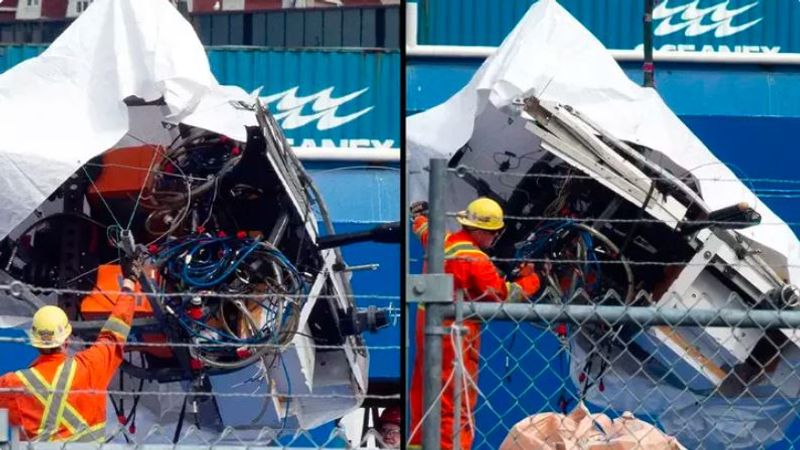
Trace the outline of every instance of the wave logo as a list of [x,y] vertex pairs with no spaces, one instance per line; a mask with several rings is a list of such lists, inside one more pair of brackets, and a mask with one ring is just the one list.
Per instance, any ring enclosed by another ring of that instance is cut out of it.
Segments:
[[684,30],[685,36],[690,37],[699,36],[713,31],[715,37],[720,38],[731,36],[751,28],[763,20],[762,18],[738,25],[733,25],[733,21],[738,17],[758,5],[758,1],[735,9],[728,9],[731,0],[725,1],[709,7],[699,8],[700,0],[695,0],[685,5],[670,7],[671,0],[666,0],[655,8],[653,12],[653,20],[663,20],[654,31],[656,36],[666,36]]
[[[274,116],[284,130],[290,130],[300,128],[316,121],[316,128],[321,131],[339,127],[355,120],[371,111],[375,106],[367,107],[356,112],[341,116],[337,115],[338,108],[365,93],[369,88],[365,88],[340,97],[333,97],[334,87],[329,87],[311,95],[301,97],[297,95],[300,86],[296,86],[285,91],[259,98],[265,106],[277,102],[273,110]],[[304,114],[304,108],[310,104],[310,112]]]

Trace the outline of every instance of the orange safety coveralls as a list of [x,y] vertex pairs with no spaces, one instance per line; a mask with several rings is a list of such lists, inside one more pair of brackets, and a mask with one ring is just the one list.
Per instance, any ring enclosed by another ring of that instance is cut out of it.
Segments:
[[[465,293],[465,301],[521,301],[535,294],[539,289],[540,283],[536,275],[530,275],[512,283],[503,279],[490,259],[475,243],[467,232],[462,230],[445,236],[445,257],[444,272],[453,275],[454,289]],[[466,395],[461,380],[454,379],[446,388],[441,398],[441,450],[453,449],[454,406],[453,393],[454,382],[461,384],[460,433],[460,449],[467,450],[471,448],[475,432],[470,426],[470,412],[474,411],[477,401],[477,392],[469,383]],[[410,393],[411,430],[416,429],[424,413],[423,409],[424,315],[424,307],[420,305],[416,318],[416,351]],[[480,348],[480,322],[465,320],[463,324],[466,329],[461,344],[466,373],[477,385]],[[453,373],[453,364],[456,360],[454,347],[449,336],[444,336],[442,359],[442,388]],[[423,247],[427,247],[428,233],[428,218],[420,215],[414,221],[412,230],[421,240]],[[410,446],[420,446],[422,434],[421,428],[409,441]],[[452,319],[443,323],[446,328],[452,326]]]
[[103,431],[106,425],[106,391],[113,376],[123,360],[123,347],[128,337],[134,314],[134,300],[132,295],[120,295],[107,321],[104,325],[96,341],[91,347],[72,356],[60,352],[52,354],[41,354],[28,369],[6,374],[0,377],[0,408],[9,409],[10,423],[19,428],[23,438],[32,441],[104,442],[105,437]]

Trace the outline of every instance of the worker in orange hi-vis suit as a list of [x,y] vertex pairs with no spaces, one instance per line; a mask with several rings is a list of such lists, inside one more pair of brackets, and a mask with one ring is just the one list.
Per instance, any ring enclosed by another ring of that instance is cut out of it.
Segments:
[[67,340],[71,334],[72,328],[64,311],[56,306],[44,306],[35,313],[29,337],[32,346],[39,350],[39,355],[29,368],[0,376],[0,408],[9,410],[10,421],[13,426],[18,427],[22,438],[31,441],[103,442],[106,423],[106,402],[108,385],[123,360],[123,348],[130,330],[134,313],[134,295],[124,295],[133,292],[136,280],[140,277],[142,270],[141,257],[131,258],[124,257],[122,265],[124,280],[120,289],[123,293],[118,299],[109,318],[102,328],[96,341],[91,347],[72,356],[67,353]]
[[[504,279],[484,251],[492,247],[497,236],[504,226],[502,209],[498,203],[488,198],[479,198],[469,204],[466,210],[456,214],[462,230],[445,236],[445,272],[452,275],[455,290],[463,292],[465,301],[523,302],[540,290],[540,282],[531,265],[520,266],[520,277],[514,282],[509,282]],[[423,416],[423,379],[424,308],[420,307],[416,319],[416,350],[410,395],[411,429],[413,433],[409,440],[409,447],[420,446],[422,433],[420,423]],[[453,395],[454,382],[463,384],[461,379],[448,382],[453,372],[453,366],[458,360],[451,338],[446,336],[443,340],[442,366],[442,386],[444,390],[441,400],[441,450],[453,449],[454,404]],[[474,321],[465,320],[461,344],[462,358],[465,368],[465,374],[477,384],[480,346],[480,324]],[[459,423],[460,449],[470,450],[474,437],[471,412],[476,408],[477,392],[471,384],[467,383],[467,393],[462,391]],[[427,204],[419,202],[410,207],[413,220],[412,230],[421,240],[423,247],[427,247],[428,231]],[[450,327],[453,321],[445,321],[444,327]]]

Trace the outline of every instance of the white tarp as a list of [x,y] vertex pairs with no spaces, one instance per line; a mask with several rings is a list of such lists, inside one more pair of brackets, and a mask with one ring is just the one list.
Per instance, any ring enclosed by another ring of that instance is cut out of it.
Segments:
[[255,124],[255,113],[237,109],[230,104],[231,100],[252,101],[247,93],[238,87],[220,86],[212,74],[205,51],[192,27],[167,0],[96,0],[41,56],[22,63],[0,75],[0,204],[4,205],[0,219],[0,238],[4,237],[86,161],[112,147],[126,135],[129,126],[128,109],[122,100],[132,95],[151,102],[163,97],[170,115],[165,120],[202,127],[241,140],[246,140],[245,125]]
[[486,60],[467,86],[444,103],[407,119],[407,151],[410,199],[417,200],[427,197],[427,173],[423,170],[431,157],[449,158],[482,130],[494,130],[494,135],[477,138],[494,141],[497,148],[515,148],[521,142],[510,142],[519,137],[503,133],[496,125],[499,114],[518,115],[509,107],[515,99],[531,95],[571,106],[619,138],[658,150],[699,179],[702,196],[712,210],[747,200],[762,216],[762,225],[742,230],[741,234],[785,257],[769,260],[776,265],[788,264],[789,278],[795,284],[800,284],[800,243],[789,227],[768,208],[722,163],[706,147],[673,113],[654,90],[638,86],[629,79],[601,43],[559,4],[553,0],[541,0],[534,4],[494,54]]

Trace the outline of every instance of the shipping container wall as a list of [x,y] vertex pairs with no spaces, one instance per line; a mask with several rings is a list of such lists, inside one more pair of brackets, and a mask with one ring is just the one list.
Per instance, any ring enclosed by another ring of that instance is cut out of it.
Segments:
[[[343,48],[379,48],[398,49],[400,44],[400,6],[379,7],[304,8],[255,12],[227,12],[190,14],[190,19],[204,45],[211,46],[254,46],[280,48]],[[0,22],[0,44],[51,43],[72,21],[65,19],[51,19],[52,20],[10,21]]]
[[60,20],[15,21],[0,22],[0,44],[18,43],[23,44],[31,44],[50,43],[67,28],[70,23],[68,20],[59,19]]
[[0,47],[0,73],[4,72],[14,66],[24,61],[35,57],[42,53],[47,47],[43,45],[5,45]]
[[[666,50],[751,53],[779,52],[784,53],[800,53],[800,3],[796,0],[664,0],[654,10],[655,48]],[[418,0],[419,16],[419,43],[442,45],[498,45],[536,0]],[[644,0],[557,0],[610,49],[634,49],[643,42],[643,28]]]
[[399,52],[317,51],[281,51],[238,49],[211,49],[209,54],[212,70],[220,83],[240,86],[249,91],[263,87],[260,96],[269,104],[287,135],[296,146],[397,148],[399,144],[400,102],[400,83],[401,69]]
[[[677,115],[715,115],[750,117],[769,116],[800,118],[800,66],[795,65],[767,66],[744,64],[719,64],[667,63],[656,63],[656,88],[661,96]],[[483,61],[479,59],[410,59],[406,68],[406,114],[412,114],[426,110],[444,101],[468,83]],[[643,81],[641,62],[625,62],[621,66],[633,82],[640,85]]]
[[[260,97],[272,110],[293,145],[307,147],[398,148],[400,139],[400,84],[401,68],[399,51],[282,51],[263,49],[223,49],[211,47],[207,49],[212,71],[221,84],[240,86],[249,92],[261,88]],[[41,53],[47,47],[30,45],[18,46],[0,46],[0,72]]]
[[399,19],[399,7],[389,7],[294,9],[245,13],[230,13],[198,14],[192,15],[192,21],[204,45],[246,45],[293,48],[298,47],[351,47],[374,48],[398,48],[400,36]]
[[243,0],[193,0],[191,3],[191,12],[212,12],[220,9],[224,10],[245,9],[279,9],[283,7],[284,0],[253,0],[249,1]]

